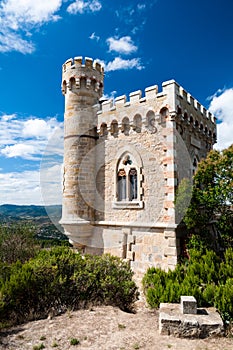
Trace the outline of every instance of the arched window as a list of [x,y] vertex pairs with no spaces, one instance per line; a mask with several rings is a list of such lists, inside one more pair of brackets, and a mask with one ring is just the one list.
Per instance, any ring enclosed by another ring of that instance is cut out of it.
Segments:
[[136,114],[133,119],[133,130],[134,130],[138,133],[140,133],[142,128],[142,119],[141,115],[137,114]]
[[75,78],[73,77],[71,77],[69,81],[69,89],[72,90],[75,86]]
[[165,123],[167,118],[169,114],[169,112],[168,108],[164,107],[160,110],[161,123]]
[[135,166],[136,165],[131,155],[127,154],[120,160],[118,167],[117,176],[117,201],[129,201],[138,200],[138,172]]
[[100,136],[103,137],[101,136],[106,136],[108,133],[107,128],[107,124],[106,123],[102,123],[100,127]]
[[62,84],[62,93],[65,94],[66,94],[67,90],[67,87],[65,79]]
[[[119,150],[118,156],[118,160],[116,164],[115,181],[115,193],[114,197],[113,208],[126,209],[138,209],[143,208],[143,203],[142,198],[143,190],[142,185],[143,181],[142,170],[142,161],[140,155],[133,149],[129,151],[125,148],[122,153]],[[131,148],[129,145],[127,148]]]
[[157,130],[157,128],[155,126],[155,113],[153,111],[149,111],[146,116],[147,123],[147,127],[148,129],[151,133],[155,133]]
[[111,135],[113,135],[115,138],[118,134],[118,124],[116,120],[113,120],[111,123],[110,131]]
[[128,136],[129,135],[130,127],[129,119],[128,117],[124,117],[122,121],[122,132],[126,135]]

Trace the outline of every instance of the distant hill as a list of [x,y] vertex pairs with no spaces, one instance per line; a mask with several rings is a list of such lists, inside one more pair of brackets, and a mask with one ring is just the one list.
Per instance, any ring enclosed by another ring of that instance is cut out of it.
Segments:
[[60,239],[66,239],[63,233],[63,229],[59,222],[62,212],[62,206],[60,205],[43,206],[31,205],[19,205],[5,204],[0,206],[0,223],[8,223],[12,222],[25,221],[30,223],[35,226],[37,230],[37,234],[38,238],[45,239],[51,239],[55,238]]
[[59,216],[61,217],[61,213],[62,207],[61,205],[55,205],[44,207],[46,206],[26,205],[21,205],[3,204],[5,205],[0,205],[0,215],[3,215],[9,217],[18,217],[23,218],[32,217],[34,218],[43,216],[47,216],[48,214],[54,216],[54,217]]

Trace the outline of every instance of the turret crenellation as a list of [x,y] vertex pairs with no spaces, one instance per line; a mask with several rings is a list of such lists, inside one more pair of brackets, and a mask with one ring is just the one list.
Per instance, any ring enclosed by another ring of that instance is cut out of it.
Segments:
[[76,56],[78,57],[70,58],[68,60],[67,59],[63,65],[63,73],[70,69],[73,69],[83,67],[96,70],[97,71],[102,74],[104,73],[104,69],[102,65],[97,61],[92,59],[93,58],[85,57],[84,60],[82,56]]
[[[99,62],[95,61],[91,58],[85,57],[84,62],[82,56],[78,56],[73,59],[71,58],[66,61],[63,65],[62,74],[62,92],[65,96],[67,90],[80,89],[82,85],[87,89],[92,89],[98,93],[99,99],[102,95],[103,89],[104,69]],[[84,84],[81,83],[84,82]]]

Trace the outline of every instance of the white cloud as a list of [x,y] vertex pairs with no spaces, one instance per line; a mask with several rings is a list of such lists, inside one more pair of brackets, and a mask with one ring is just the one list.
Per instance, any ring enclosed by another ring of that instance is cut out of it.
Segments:
[[[1,162],[4,162],[4,158],[12,159],[17,158],[22,159],[17,164],[19,171],[14,172],[4,173],[0,169],[0,186],[1,190],[0,203],[21,204],[38,204],[42,205],[57,204],[61,203],[61,166],[63,159],[63,123],[59,123],[55,118],[49,118],[45,120],[38,118],[19,119],[16,114],[4,115],[0,117],[0,152]],[[37,167],[37,170],[32,170],[21,171],[19,170],[29,166]],[[33,161],[33,165],[29,165],[23,160],[28,160]]]
[[[37,30],[43,25],[49,22],[54,22],[60,19],[59,11],[64,3],[68,0],[0,0],[0,52],[7,52],[16,51],[25,54],[31,53],[36,50],[34,43],[29,39],[32,35],[33,30]],[[88,12],[94,12],[99,11],[102,7],[100,0],[76,0],[67,7],[67,11],[72,14]]]
[[85,12],[96,12],[100,10],[101,10],[102,6],[99,0],[77,0],[76,1],[69,5],[67,9],[67,11],[71,14],[75,14],[79,13],[81,14]]
[[26,204],[38,204],[38,205],[43,203],[41,195],[40,186],[40,176],[39,171],[23,171],[25,172],[20,172],[0,173],[0,187],[1,189],[0,204],[17,204],[21,205]]
[[98,42],[100,39],[101,38],[94,33],[96,32],[94,32],[90,35],[89,39],[94,40],[96,40]]
[[0,204],[9,204],[28,205],[32,204],[37,205],[44,205],[61,204],[62,193],[61,184],[61,165],[57,164],[47,169],[46,173],[47,177],[46,181],[41,178],[41,172],[38,168],[38,170],[18,172],[0,173],[0,187],[1,189]]
[[146,4],[140,3],[142,4],[137,4],[137,9],[140,11],[145,9],[146,8]]
[[22,134],[26,137],[33,137],[47,139],[53,130],[57,126],[57,122],[55,118],[51,118],[48,124],[48,122],[42,119],[30,119],[24,122]]
[[62,173],[63,169],[62,166],[62,162],[60,161],[53,165],[49,166],[48,165],[50,164],[42,164],[42,166],[40,169],[40,188],[43,201],[44,205],[59,204],[61,204],[62,200]]
[[233,142],[233,88],[228,88],[230,89],[218,90],[217,93],[211,97],[211,101],[209,109],[217,118],[219,122],[217,125],[217,143],[215,147],[220,150],[229,147]]
[[16,51],[24,54],[31,53],[33,52],[35,48],[34,44],[28,41],[23,39],[16,33],[12,32],[7,29],[5,29],[4,31],[3,29],[3,34],[0,34],[0,52],[4,52],[3,53],[11,51]]
[[30,117],[26,120],[19,119],[16,115],[3,115],[0,119],[0,153],[7,158],[19,157],[25,159],[39,161],[44,153],[62,155],[63,151],[62,149],[63,141],[62,143],[63,133],[63,124],[58,122],[55,118],[49,118],[46,120]]
[[26,159],[32,159],[39,160],[39,158],[34,158],[34,155],[37,154],[37,150],[35,148],[32,144],[18,143],[11,146],[7,146],[1,150],[1,154],[7,157],[7,158],[20,157]]
[[130,54],[137,51],[137,46],[135,46],[130,36],[123,36],[125,37],[117,38],[111,37],[107,39],[107,42],[109,46],[109,51],[114,51],[120,53],[126,54]]
[[10,114],[12,115],[3,115],[1,118],[1,119],[3,122],[7,121],[5,122],[9,121],[13,119],[15,119],[16,115],[14,114]]
[[38,1],[32,0],[2,0],[1,11],[5,16],[5,22],[8,23],[8,27],[10,27],[15,30],[19,29],[22,25],[29,24],[39,24],[56,20],[60,17],[54,14],[61,8],[62,0],[48,0],[50,1],[42,0]]
[[0,43],[0,52],[17,51],[25,54],[33,52],[35,48],[34,44],[27,39],[31,35],[30,31],[35,27],[41,26],[45,23],[52,21],[57,21],[60,17],[56,14],[62,5],[62,0],[48,0],[50,1],[42,0],[38,1],[32,0],[4,0],[0,2],[0,24],[1,28]]
[[119,57],[116,57],[112,62],[108,62],[105,66],[105,71],[112,71],[125,69],[124,70],[132,69],[134,68],[138,70],[142,70],[144,67],[142,66],[139,58],[127,59],[123,59]]

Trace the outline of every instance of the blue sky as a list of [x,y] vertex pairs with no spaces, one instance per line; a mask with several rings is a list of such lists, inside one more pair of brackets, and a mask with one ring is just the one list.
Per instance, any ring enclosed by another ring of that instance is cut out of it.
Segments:
[[174,79],[206,107],[218,117],[218,142],[216,147],[220,149],[227,147],[233,142],[233,20],[233,2],[229,0],[198,0],[194,1],[174,0],[119,0],[115,1],[101,0],[0,0],[0,185],[0,204],[8,203],[21,204],[50,204],[59,203],[61,199],[60,179],[62,158],[62,140],[64,101],[61,92],[61,66],[69,57],[84,56],[99,60],[105,65],[105,95],[115,97],[157,84],[160,90],[163,81]]

